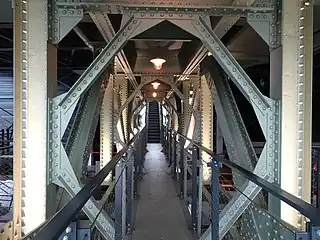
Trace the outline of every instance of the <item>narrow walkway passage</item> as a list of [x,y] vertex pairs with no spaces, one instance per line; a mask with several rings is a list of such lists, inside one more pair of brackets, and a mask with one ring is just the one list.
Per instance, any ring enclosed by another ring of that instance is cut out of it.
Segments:
[[148,151],[145,162],[145,168],[147,172],[141,183],[140,193],[140,197],[137,208],[135,230],[133,234],[133,240],[192,240],[193,238],[191,233],[188,228],[180,201],[177,195],[172,178],[167,172],[167,163],[164,154],[161,152],[162,148],[160,144],[147,144]]

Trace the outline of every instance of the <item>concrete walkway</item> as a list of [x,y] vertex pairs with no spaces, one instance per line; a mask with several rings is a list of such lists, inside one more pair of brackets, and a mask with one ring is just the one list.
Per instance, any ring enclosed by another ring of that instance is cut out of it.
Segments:
[[149,152],[146,154],[145,167],[147,173],[143,178],[140,188],[140,198],[138,202],[135,224],[135,229],[133,233],[133,240],[192,240],[193,238],[191,233],[188,228],[182,208],[181,203],[176,192],[172,178],[167,172],[167,168],[168,164],[163,153],[161,151],[163,147],[159,144],[148,144],[147,148]]

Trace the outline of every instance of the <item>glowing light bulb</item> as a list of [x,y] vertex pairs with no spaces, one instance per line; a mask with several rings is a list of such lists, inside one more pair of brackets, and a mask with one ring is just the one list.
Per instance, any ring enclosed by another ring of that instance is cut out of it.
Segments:
[[150,62],[153,63],[154,66],[156,70],[160,70],[162,67],[162,66],[166,61],[165,59],[159,58],[153,58],[155,59],[151,59]]
[[154,99],[155,98],[157,97],[157,93],[155,92],[154,91],[152,95]]
[[152,82],[154,83],[151,83],[153,87],[155,90],[159,88],[158,87],[160,86],[160,83],[156,82]]

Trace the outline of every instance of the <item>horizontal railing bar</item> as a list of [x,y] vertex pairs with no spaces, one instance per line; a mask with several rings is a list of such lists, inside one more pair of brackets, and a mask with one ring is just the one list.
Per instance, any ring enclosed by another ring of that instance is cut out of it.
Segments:
[[[312,224],[320,225],[320,211],[316,207],[289,193],[277,186],[267,181],[246,169],[238,165],[233,162],[222,157],[214,154],[214,152],[196,142],[180,133],[176,132],[177,135],[187,140],[192,144],[216,159],[218,161],[226,165],[231,168],[236,170],[249,180],[268,192],[286,203],[297,210],[303,215],[309,219],[310,219]],[[210,164],[212,163],[207,163]]]
[[135,135],[112,159],[109,163],[98,172],[90,181],[86,183],[80,191],[60,210],[49,220],[45,224],[40,226],[41,230],[37,233],[35,230],[27,235],[22,239],[27,240],[31,239],[36,240],[41,240],[45,239],[50,240],[55,240],[59,238],[61,233],[67,228],[70,222],[82,208],[85,204],[90,198],[95,190],[104,180],[107,176],[113,169],[119,161],[128,150],[131,144],[134,143],[143,130]]

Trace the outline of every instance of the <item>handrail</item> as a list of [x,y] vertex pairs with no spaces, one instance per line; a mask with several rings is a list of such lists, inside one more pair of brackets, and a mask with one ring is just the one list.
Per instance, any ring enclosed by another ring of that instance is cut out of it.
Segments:
[[23,238],[23,239],[27,240],[31,239],[36,240],[55,240],[59,238],[61,233],[67,228],[70,222],[82,208],[85,204],[90,198],[97,187],[102,183],[109,173],[113,170],[116,165],[142,132],[145,129],[143,129],[137,133],[112,159],[109,163],[98,172],[90,181],[86,183],[80,191],[60,210],[56,213],[53,217],[42,224],[37,228]]
[[[176,131],[172,129],[170,130],[174,132],[179,136],[187,140],[192,144],[208,154],[215,159],[215,160],[224,164],[231,168],[236,170],[242,174],[246,178],[268,192],[286,203],[292,207],[297,210],[306,217],[311,220],[311,223],[320,226],[320,213],[319,209],[295,196],[289,193],[277,186],[267,181],[246,169],[238,165],[233,162],[222,157],[216,154],[212,151],[193,140],[180,133],[176,132]],[[210,162],[206,164],[211,164]]]

